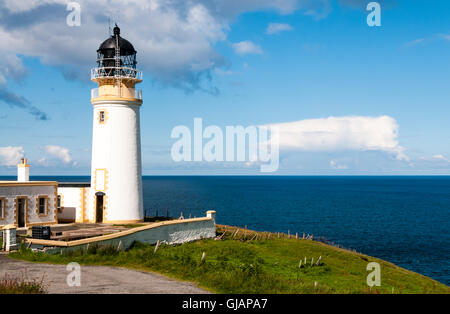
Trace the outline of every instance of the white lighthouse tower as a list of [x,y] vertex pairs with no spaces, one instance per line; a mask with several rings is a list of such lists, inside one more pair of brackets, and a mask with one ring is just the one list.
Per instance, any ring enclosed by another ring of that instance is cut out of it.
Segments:
[[91,191],[89,198],[93,200],[86,205],[91,208],[89,221],[107,223],[130,223],[142,221],[144,217],[143,208],[140,126],[140,108],[142,104],[142,92],[135,89],[135,85],[142,82],[142,73],[136,69],[136,52],[132,44],[120,36],[120,29],[116,25],[113,35],[101,44],[97,52],[97,67],[91,70],[91,79],[98,84],[98,88],[92,90],[91,100],[93,107],[93,131],[91,173]]

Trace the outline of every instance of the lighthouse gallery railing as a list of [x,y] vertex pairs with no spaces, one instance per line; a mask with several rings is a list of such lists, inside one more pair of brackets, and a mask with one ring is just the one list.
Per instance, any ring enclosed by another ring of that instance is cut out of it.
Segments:
[[[123,67],[118,68],[114,67],[103,67],[99,68],[95,68],[91,69],[91,80],[99,78],[114,78],[131,79],[142,80],[143,78],[143,73],[133,68]],[[119,72],[117,76],[116,74],[117,70]]]

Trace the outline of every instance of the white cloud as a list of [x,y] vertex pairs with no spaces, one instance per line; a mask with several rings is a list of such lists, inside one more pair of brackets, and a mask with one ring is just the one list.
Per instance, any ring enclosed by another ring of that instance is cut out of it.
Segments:
[[[309,0],[201,0],[194,1],[176,0],[77,0],[81,7],[81,27],[70,27],[66,25],[66,17],[70,12],[66,10],[67,0],[2,0],[0,4],[0,53],[10,59],[6,64],[0,64],[0,82],[15,75],[7,72],[16,71],[22,72],[22,62],[13,59],[18,56],[38,57],[42,63],[60,68],[66,77],[89,80],[89,68],[95,66],[95,52],[102,41],[107,38],[108,18],[119,23],[124,38],[133,43],[138,53],[139,68],[158,82],[190,90],[200,89],[213,91],[212,86],[207,86],[212,70],[227,65],[227,61],[215,48],[216,42],[225,41],[232,23],[237,16],[245,12],[271,10],[283,14],[289,14],[300,9],[305,15],[312,9],[326,7],[325,3]],[[16,70],[2,71],[6,68],[12,69],[17,66]]]
[[43,158],[39,159],[37,163],[43,166],[48,166],[48,162],[46,158],[45,157],[41,157]]
[[[66,10],[68,0],[1,0],[0,7],[0,53],[3,57],[0,61],[0,84],[4,84],[8,79],[22,77],[26,72],[21,59],[23,56],[37,58],[44,64],[54,66],[60,69],[66,78],[89,81],[89,68],[95,66],[95,52],[102,41],[108,37],[108,17],[112,22],[117,21],[121,28],[123,37],[131,41],[138,52],[138,67],[149,77],[163,85],[170,85],[189,91],[200,89],[212,93],[218,92],[211,80],[214,69],[226,67],[229,63],[215,47],[216,43],[225,40],[236,17],[247,12],[274,11],[280,14],[290,14],[296,11],[319,18],[326,16],[330,11],[330,0],[197,0],[193,1],[179,0],[77,0],[81,7],[81,27],[70,27],[66,25],[66,17],[70,12]],[[262,49],[255,46],[254,52],[261,53]]]
[[[45,152],[51,156],[64,163],[65,164],[69,164],[72,162],[72,158],[68,149],[66,148],[54,145],[47,145],[45,148]],[[45,163],[47,163],[47,162],[46,158],[42,158],[44,159],[40,159]]]
[[413,40],[406,43],[405,42],[405,46],[408,46],[409,47],[418,45],[424,43],[425,39],[426,38],[418,38],[420,39]]
[[0,147],[0,166],[15,166],[19,163],[20,159],[24,157],[24,154],[23,147],[17,147],[10,146],[6,147]]
[[270,23],[267,28],[266,30],[266,34],[271,35],[279,33],[285,31],[289,31],[293,30],[292,26],[288,24],[282,23]]
[[399,160],[409,161],[409,157],[405,155],[404,148],[399,145],[398,140],[398,126],[396,121],[392,117],[386,116],[375,117],[361,116],[347,116],[345,117],[333,117],[318,119],[310,119],[287,123],[272,124],[267,126],[278,128],[280,149],[306,151],[380,151],[392,154]]
[[0,59],[0,85],[5,85],[8,77],[14,79],[19,80],[25,75],[26,71],[21,59],[16,56],[16,54],[8,53],[3,55]]
[[420,161],[431,162],[438,163],[436,162],[441,162],[450,163],[450,159],[449,159],[442,154],[437,154],[430,157],[421,157],[417,159]]
[[67,1],[17,1],[0,4],[0,39],[2,43],[0,51],[9,54],[38,57],[44,64],[59,67],[67,78],[73,78],[89,80],[89,68],[95,66],[95,52],[102,41],[108,38],[107,17],[118,20],[122,36],[130,41],[138,52],[139,68],[163,84],[175,85],[187,89],[196,89],[200,83],[199,78],[207,72],[224,64],[224,58],[212,47],[215,43],[226,39],[226,34],[229,28],[227,21],[216,17],[201,3],[178,1],[146,1],[142,0],[116,1],[101,0],[95,1],[78,0],[81,6],[81,27],[68,27],[64,21],[69,12],[66,8]]
[[330,167],[333,169],[341,170],[348,169],[348,166],[344,164],[341,164],[334,160],[330,160]]
[[232,45],[234,52],[240,55],[251,54],[262,54],[262,48],[251,41],[242,41],[234,44]]
[[450,160],[443,155],[441,154],[436,155],[432,156],[433,159],[441,161],[450,162]]

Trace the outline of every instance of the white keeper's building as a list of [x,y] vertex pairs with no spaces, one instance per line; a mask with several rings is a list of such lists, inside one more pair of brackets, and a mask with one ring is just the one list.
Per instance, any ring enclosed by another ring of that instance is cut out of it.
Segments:
[[123,223],[133,223],[143,221],[144,217],[143,207],[140,126],[140,108],[142,104],[142,91],[135,89],[135,85],[142,82],[142,73],[136,69],[136,52],[132,44],[120,36],[120,30],[116,25],[113,35],[102,43],[97,51],[97,67],[91,70],[91,79],[98,84],[98,88],[93,89],[91,93],[91,102],[93,106],[93,125],[91,175],[91,183],[64,183],[52,181],[29,181],[30,166],[24,158],[18,166],[18,181],[0,181],[0,226],[13,224],[20,228],[36,225],[48,225],[60,222]]

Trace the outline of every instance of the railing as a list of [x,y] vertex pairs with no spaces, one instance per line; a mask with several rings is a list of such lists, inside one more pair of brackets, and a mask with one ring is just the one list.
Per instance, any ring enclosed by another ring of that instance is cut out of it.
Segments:
[[[133,68],[123,67],[118,68],[114,67],[103,67],[101,68],[95,68],[91,69],[91,79],[104,78],[121,78],[141,80],[143,79],[143,73]],[[118,72],[118,75],[116,75],[116,72]]]
[[95,88],[91,90],[91,97],[92,99],[97,98],[101,96],[111,96],[129,98],[135,97],[133,98],[141,100],[143,99],[143,94],[142,90],[127,88],[119,88],[121,89],[114,88],[102,93],[102,95],[100,95],[99,88]]

